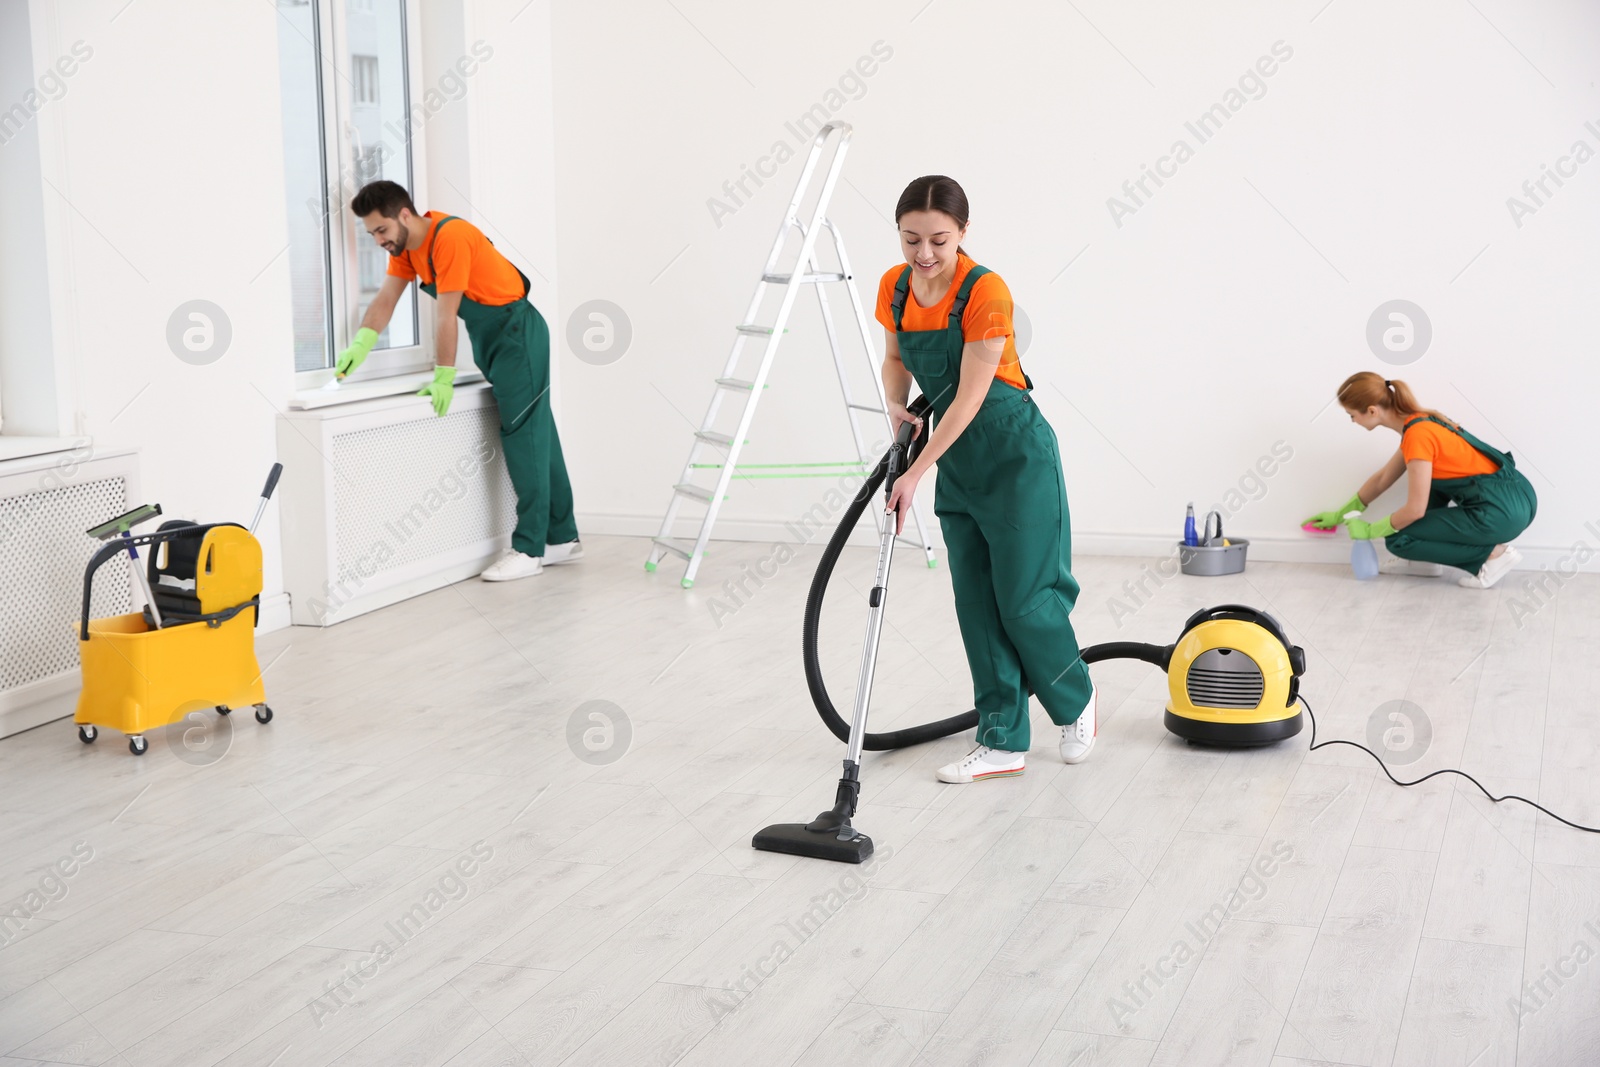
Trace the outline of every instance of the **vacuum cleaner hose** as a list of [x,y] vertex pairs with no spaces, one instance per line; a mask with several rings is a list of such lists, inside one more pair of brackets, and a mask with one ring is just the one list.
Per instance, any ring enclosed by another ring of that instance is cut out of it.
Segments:
[[[817,710],[826,727],[843,743],[849,740],[850,724],[841,717],[828,694],[818,654],[818,634],[823,603],[834,567],[853,529],[887,476],[892,450],[882,457],[852,501],[822,552],[808,595],[802,628],[803,660],[808,687]],[[976,708],[945,719],[893,731],[865,734],[863,750],[882,751],[908,747],[976,728],[978,720]],[[1082,650],[1081,657],[1086,664],[1112,659],[1138,659],[1167,670],[1173,647],[1136,642],[1106,642]],[[907,408],[912,415],[924,418],[924,430],[909,444],[906,466],[915,461],[930,434],[932,420],[927,417],[932,405],[921,395]]]

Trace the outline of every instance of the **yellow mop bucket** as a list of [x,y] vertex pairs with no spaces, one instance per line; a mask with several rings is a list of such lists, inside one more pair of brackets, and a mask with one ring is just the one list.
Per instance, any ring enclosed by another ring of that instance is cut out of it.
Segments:
[[[236,708],[254,705],[257,722],[271,721],[253,642],[263,581],[261,544],[240,525],[167,522],[154,533],[130,535],[128,527],[160,513],[157,505],[133,511],[89,532],[111,539],[92,558],[85,574],[82,618],[78,627],[83,685],[75,714],[80,740],[92,744],[100,726],[125,733],[132,753],[142,755],[149,747],[144,732],[179,721],[200,708],[213,708],[224,716]],[[124,552],[129,552],[148,606],[144,612],[89,619],[93,575],[102,564]],[[262,499],[269,497],[280,468],[275,468]],[[146,546],[148,560],[141,565],[136,548]]]

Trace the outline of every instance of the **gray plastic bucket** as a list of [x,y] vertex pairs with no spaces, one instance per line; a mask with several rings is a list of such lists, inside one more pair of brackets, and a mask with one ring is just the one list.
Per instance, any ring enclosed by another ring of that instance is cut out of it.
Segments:
[[1178,549],[1181,572],[1186,575],[1201,576],[1217,576],[1240,573],[1245,569],[1248,539],[1232,540],[1228,546],[1191,546],[1178,542]]

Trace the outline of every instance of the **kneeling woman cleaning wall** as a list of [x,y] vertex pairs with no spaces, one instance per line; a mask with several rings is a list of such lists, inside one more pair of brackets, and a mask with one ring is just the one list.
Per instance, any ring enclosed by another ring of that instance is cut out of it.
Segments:
[[1407,502],[1389,516],[1375,521],[1351,518],[1347,523],[1352,539],[1382,539],[1395,558],[1384,562],[1382,571],[1436,577],[1446,565],[1468,572],[1457,583],[1466,588],[1489,589],[1523,558],[1511,542],[1531,524],[1537,512],[1536,491],[1516,467],[1513,456],[1488,445],[1437,411],[1421,407],[1405,382],[1385,379],[1372,372],[1360,372],[1344,380],[1337,398],[1353,422],[1369,431],[1381,426],[1401,434],[1400,448],[1344,506],[1312,516],[1307,524],[1331,530],[1350,512],[1362,510],[1404,475],[1407,480]]

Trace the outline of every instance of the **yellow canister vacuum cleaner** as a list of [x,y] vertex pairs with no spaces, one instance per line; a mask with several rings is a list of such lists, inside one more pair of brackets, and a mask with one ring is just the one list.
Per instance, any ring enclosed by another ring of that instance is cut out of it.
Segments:
[[[87,563],[78,635],[83,683],[75,716],[80,741],[95,742],[99,728],[115,729],[128,736],[130,751],[141,756],[149,749],[145,732],[175,722],[204,707],[226,716],[236,707],[254,706],[257,721],[264,724],[272,720],[253,646],[263,580],[261,544],[252,536],[283,468],[274,464],[249,530],[234,523],[201,524],[170,520],[152,533],[134,534],[131,528],[161,514],[160,505],[144,505],[86,532],[107,542]],[[95,619],[89,617],[93,578],[102,565],[126,551],[145,603],[143,611]]]
[[[1297,687],[1305,668],[1304,650],[1288,640],[1278,622],[1267,613],[1247,606],[1230,604],[1204,609],[1189,618],[1176,642],[1159,650],[1160,665],[1167,671],[1170,698],[1163,719],[1168,731],[1191,742],[1230,746],[1270,744],[1297,735],[1303,727]],[[1106,658],[1138,658],[1156,662],[1153,657],[1121,651],[1090,657],[1105,645],[1085,649],[1085,662]]]

